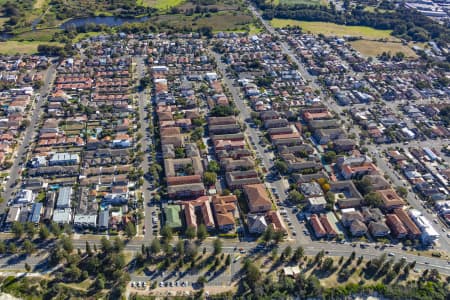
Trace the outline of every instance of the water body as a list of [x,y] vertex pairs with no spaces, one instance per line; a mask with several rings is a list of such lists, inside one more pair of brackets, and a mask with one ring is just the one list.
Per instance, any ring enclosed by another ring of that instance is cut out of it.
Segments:
[[11,39],[14,35],[9,33],[1,32],[0,33],[0,40],[6,40]]
[[125,23],[134,23],[147,21],[149,19],[148,17],[134,18],[128,18],[108,16],[98,16],[96,17],[89,17],[73,19],[68,21],[64,23],[60,26],[61,29],[65,29],[84,26],[88,24],[104,25],[111,26],[119,26]]

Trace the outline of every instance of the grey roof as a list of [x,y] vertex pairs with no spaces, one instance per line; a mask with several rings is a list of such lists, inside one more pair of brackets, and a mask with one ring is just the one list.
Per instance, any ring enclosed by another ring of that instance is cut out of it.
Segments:
[[65,208],[67,209],[58,209],[54,211],[53,216],[53,221],[57,223],[70,223],[72,217],[72,213],[70,208]]
[[56,206],[58,208],[69,208],[71,200],[70,199],[72,192],[72,188],[70,187],[63,187],[59,189],[59,191]]
[[28,217],[28,221],[34,223],[39,223],[41,215],[42,207],[43,209],[43,204],[41,203],[34,203],[32,207],[31,211]]
[[109,210],[104,210],[99,213],[99,217],[98,224],[100,228],[108,228],[109,222]]

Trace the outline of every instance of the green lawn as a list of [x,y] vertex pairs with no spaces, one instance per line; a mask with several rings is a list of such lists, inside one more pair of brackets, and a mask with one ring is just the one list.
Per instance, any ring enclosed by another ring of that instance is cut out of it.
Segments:
[[279,28],[282,28],[288,26],[300,26],[303,30],[303,32],[309,32],[313,34],[323,34],[327,36],[354,36],[361,37],[367,39],[371,39],[376,40],[381,39],[385,39],[393,41],[397,41],[399,40],[391,35],[392,30],[380,30],[368,27],[362,26],[352,26],[340,25],[332,23],[322,22],[313,22],[301,21],[286,19],[273,19],[271,22],[272,26]]
[[4,42],[0,42],[0,53],[10,55],[17,54],[15,53],[32,54],[37,53],[37,48],[39,44],[62,45],[59,43],[45,43],[38,41],[28,42],[30,41],[22,42],[9,40],[9,41]]
[[267,5],[268,4],[279,5],[277,4],[289,5],[300,4],[315,5],[319,5],[319,4],[323,5],[327,5],[328,1],[326,0],[272,0],[266,0]]
[[183,0],[140,0],[138,1],[142,1],[143,6],[152,7],[153,7],[160,10],[165,10],[171,7],[174,7],[180,5],[185,1]]
[[58,29],[41,29],[43,30],[38,30],[25,32],[18,35],[14,37],[14,40],[21,41],[21,40],[32,41],[39,41],[50,42],[53,36],[56,32],[61,31]]

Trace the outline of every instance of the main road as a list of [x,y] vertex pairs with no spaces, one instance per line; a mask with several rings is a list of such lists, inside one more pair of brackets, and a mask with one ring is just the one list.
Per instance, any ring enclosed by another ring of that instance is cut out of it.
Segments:
[[23,139],[19,144],[19,147],[17,151],[17,155],[13,162],[13,164],[9,171],[10,178],[7,182],[5,189],[3,193],[4,202],[0,204],[0,211],[4,213],[7,203],[10,199],[16,187],[16,182],[20,177],[19,173],[22,168],[28,148],[34,137],[34,135],[38,127],[38,123],[41,112],[42,105],[48,93],[49,93],[56,74],[56,65],[52,64],[46,71],[44,79],[44,83],[36,97],[30,123],[26,129]]
[[[140,141],[142,146],[141,148],[144,152],[144,158],[141,164],[141,167],[145,175],[149,174],[149,168],[150,162],[148,158],[151,154],[149,149],[153,143],[153,136],[150,132],[151,113],[147,112],[146,108],[148,104],[151,104],[150,99],[150,95],[147,88],[139,90],[138,94],[139,116],[140,127],[139,132],[142,137]],[[152,195],[150,194],[151,186],[148,177],[144,176],[143,184],[141,188],[142,192],[144,207],[144,219],[145,233],[137,232],[138,236],[143,236],[145,241],[149,241],[152,237],[152,224],[151,220],[153,209],[150,205]],[[138,82],[147,75],[146,64],[145,66],[144,57],[138,56],[136,60],[136,70]]]

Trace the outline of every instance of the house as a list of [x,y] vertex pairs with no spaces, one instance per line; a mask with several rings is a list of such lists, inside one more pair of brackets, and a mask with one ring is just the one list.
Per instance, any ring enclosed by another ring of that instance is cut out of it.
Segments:
[[79,154],[67,153],[55,153],[49,160],[49,165],[51,166],[55,166],[72,165],[79,164],[80,160]]
[[242,157],[241,159],[225,158],[220,161],[221,166],[226,172],[240,170],[244,171],[245,170],[249,170],[253,168],[254,166],[254,161],[252,157]]
[[212,198],[213,211],[215,216],[215,219],[218,229],[223,232],[226,232],[234,229],[235,223],[235,213],[237,210],[236,202],[237,204],[237,197],[234,195],[229,195],[225,196],[213,195]]
[[34,202],[35,196],[33,193],[33,191],[28,189],[21,189],[16,195],[16,196],[14,199],[14,204],[21,206],[23,205],[24,206],[28,205]]
[[327,129],[319,129],[315,130],[313,135],[316,140],[319,144],[324,145],[331,141],[333,141],[341,138],[345,138],[345,133],[343,129],[339,128],[331,128]]
[[326,232],[328,238],[333,238],[337,236],[337,232],[334,225],[331,223],[327,216],[328,215],[323,215],[319,217],[319,220],[321,223]]
[[52,221],[58,224],[68,224],[71,222],[72,218],[72,212],[70,208],[65,208],[63,209],[55,209],[53,213],[53,216]]
[[279,212],[280,211],[268,211],[266,215],[266,219],[274,231],[277,232],[287,233],[287,229],[285,225]]
[[383,203],[383,208],[387,211],[391,211],[396,208],[400,208],[404,206],[405,205],[405,201],[392,189],[386,189],[384,190],[377,190],[375,193],[380,196],[381,199]]
[[333,141],[333,145],[334,149],[338,152],[346,152],[354,150],[356,147],[357,146],[354,140],[352,139],[351,139],[340,138]]
[[28,222],[34,223],[35,224],[39,224],[43,210],[43,204],[41,203],[34,203],[32,207],[31,211],[28,217]]
[[373,221],[369,223],[368,229],[372,236],[377,237],[382,237],[386,236],[390,234],[390,230],[388,226],[382,221]]
[[411,218],[415,223],[421,231],[421,239],[424,244],[430,244],[432,243],[439,238],[439,234],[433,227],[430,222],[420,211],[415,209],[412,209],[408,211]]
[[409,237],[414,239],[420,237],[421,233],[421,231],[410,217],[408,214],[405,210],[401,208],[396,208],[398,209],[394,209],[394,213],[402,223],[405,227],[408,233],[408,237]]
[[232,125],[237,124],[236,117],[232,116],[227,116],[223,117],[210,117],[208,118],[208,122],[209,126],[222,125]]
[[253,234],[260,234],[267,230],[268,225],[265,216],[261,214],[253,214],[249,213],[247,216],[247,223],[249,232]]
[[181,209],[180,205],[168,205],[164,207],[165,225],[172,229],[173,229],[177,230],[182,228],[182,222],[180,217]]
[[352,181],[348,180],[346,181],[339,181],[330,183],[330,191],[335,194],[339,208],[344,209],[342,208],[358,207],[362,204],[363,198],[355,186]]
[[172,185],[167,187],[168,195],[171,198],[177,198],[175,199],[184,198],[193,198],[205,195],[205,189],[204,184],[200,182],[201,183],[195,183],[176,185]]
[[325,236],[327,232],[326,231],[319,218],[318,215],[314,214],[312,214],[310,218],[310,222],[311,226],[313,229],[314,233],[317,238],[321,238]]
[[227,172],[225,176],[228,187],[232,190],[237,189],[241,189],[247,185],[256,184],[262,183],[261,182],[260,177],[256,171],[252,169],[253,170],[243,171],[237,171]]
[[172,159],[164,159],[164,166],[166,177],[180,176],[197,175],[203,175],[203,166],[200,157],[188,157],[190,158]]
[[282,118],[278,119],[269,119],[265,121],[264,122],[264,126],[266,129],[275,128],[285,127],[289,126],[289,122],[285,119],[281,119]]
[[61,209],[70,208],[71,206],[71,202],[72,188],[70,187],[61,187],[58,192],[58,197],[56,203],[56,207],[57,209]]
[[345,180],[346,179],[359,178],[365,175],[378,175],[378,168],[374,165],[369,157],[365,155],[360,155],[358,151],[357,154],[353,154],[352,156],[348,157],[343,157],[339,158],[336,164],[339,169],[341,170],[341,174]]
[[80,213],[82,214],[75,214],[73,223],[74,227],[83,228],[96,228],[97,226],[97,214],[86,214]]
[[314,197],[323,196],[323,192],[321,187],[318,182],[313,181],[311,182],[305,183],[301,183],[300,186],[300,192],[306,197]]
[[11,206],[9,210],[7,216],[5,220],[5,226],[7,227],[9,227],[13,224],[11,223],[18,222],[21,211],[22,208],[18,206]]
[[105,195],[104,196],[102,202],[103,205],[107,205],[118,206],[124,205],[128,203],[128,193],[109,193]]
[[212,134],[235,134],[240,132],[241,130],[240,126],[237,124],[225,124],[223,125],[209,125],[209,133]]
[[308,210],[311,212],[320,212],[325,210],[327,205],[327,202],[325,198],[326,197],[320,196],[316,197],[308,197],[307,201],[308,203]]
[[351,210],[350,211],[346,211],[342,212],[342,216],[341,221],[345,227],[349,227],[354,221],[358,220],[362,222],[364,221],[364,218],[360,211]]
[[396,238],[401,239],[405,237],[408,233],[407,229],[405,227],[396,214],[387,214],[386,217],[386,225],[390,228],[392,235]]
[[184,206],[184,210],[186,221],[187,227],[191,227],[198,228],[198,220],[201,220],[204,225],[206,226],[207,230],[215,230],[215,224],[211,208],[211,202],[208,196],[202,196],[194,200],[183,202]]
[[100,211],[98,219],[98,229],[104,231],[104,230],[108,230],[109,226],[109,210],[107,209]]
[[188,176],[177,176],[167,177],[166,180],[168,186],[182,185],[186,184],[201,183],[202,181],[202,179],[200,175],[190,175]]
[[357,237],[365,235],[367,232],[367,227],[363,222],[359,220],[356,220],[352,222],[350,226],[350,231],[352,235],[353,236]]
[[390,184],[383,176],[379,175],[366,175],[364,176],[363,176],[362,180],[369,183],[371,190],[381,190],[388,189],[390,188]]
[[249,209],[250,213],[257,213],[266,212],[272,209],[272,202],[269,197],[264,184],[253,184],[249,185],[244,185],[244,192],[246,196]]

